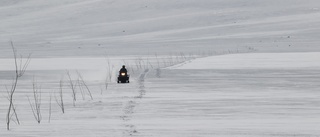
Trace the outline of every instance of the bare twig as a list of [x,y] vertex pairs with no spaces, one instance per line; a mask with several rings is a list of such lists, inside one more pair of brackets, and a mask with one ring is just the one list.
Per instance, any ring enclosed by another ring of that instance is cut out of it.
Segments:
[[42,119],[41,110],[41,87],[38,87],[37,83],[34,78],[33,83],[33,98],[34,102],[32,103],[29,98],[28,96],[28,100],[31,107],[33,114],[37,122],[40,123]]
[[[19,124],[20,126],[20,122],[18,116],[16,112],[16,107],[14,106],[14,102],[12,102],[12,104],[13,114],[12,115],[14,114],[16,119],[18,125]],[[6,97],[8,101],[10,101],[9,96],[10,98],[10,93],[7,87],[8,86],[5,86],[8,96]],[[11,116],[11,117],[12,117],[12,116]]]
[[70,74],[68,70],[67,69],[67,73],[69,80],[69,84],[71,85],[69,85],[72,91],[73,101],[73,106],[75,106],[76,98],[76,85],[74,84]]
[[[17,60],[17,51],[14,46],[13,42],[11,40],[11,44],[10,42],[12,49],[14,58],[15,70],[15,76],[14,81],[12,85],[11,89],[8,96],[9,101],[9,105],[8,110],[6,117],[7,130],[10,130],[10,126],[11,116],[14,114],[16,115],[16,120],[19,121],[17,117],[17,112],[16,114],[15,108],[13,104],[13,100],[14,94],[16,90],[19,78],[23,76],[30,62],[31,54],[30,54],[25,62],[23,62],[23,58],[21,57],[20,61],[20,65],[18,65]],[[12,113],[13,110],[13,114]]]
[[52,93],[50,91],[49,96],[50,96],[49,103],[49,116],[48,120],[49,124],[51,120],[51,113],[52,107],[51,109],[52,104],[51,106],[52,98]]
[[63,81],[61,78],[59,86],[59,98],[56,97],[56,95],[55,95],[55,99],[59,107],[61,108],[63,114],[64,113],[65,113],[64,105],[63,98]]
[[85,100],[84,90],[81,83],[80,78],[78,78],[77,81],[76,85],[77,85],[81,94],[83,100]]
[[83,89],[82,87],[83,85],[86,89],[91,99],[93,100],[93,98],[90,90],[84,80],[81,74],[77,71],[77,72],[79,79],[79,84],[81,89]]

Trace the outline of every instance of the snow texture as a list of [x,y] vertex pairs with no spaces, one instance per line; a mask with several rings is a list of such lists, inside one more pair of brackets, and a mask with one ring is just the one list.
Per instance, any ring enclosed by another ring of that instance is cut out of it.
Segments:
[[[320,137],[320,132],[320,45],[320,1],[316,0],[176,0],[75,0],[54,1],[33,0],[0,0],[0,137],[7,137],[75,137],[218,137]],[[6,91],[11,88],[15,70],[11,41],[19,54],[25,57],[32,52],[31,61],[25,74],[19,79],[17,89],[14,95],[14,104],[20,123],[19,124],[13,115],[9,131],[6,130],[6,115],[9,104]],[[41,106],[42,122],[38,124],[33,115],[28,99],[33,99],[33,80],[41,87]],[[130,84],[116,84],[117,73],[124,63],[130,74]],[[63,114],[58,104],[60,90],[62,90],[65,112]],[[67,72],[76,88],[76,95],[72,94],[70,81]],[[92,100],[87,89],[92,93]]]

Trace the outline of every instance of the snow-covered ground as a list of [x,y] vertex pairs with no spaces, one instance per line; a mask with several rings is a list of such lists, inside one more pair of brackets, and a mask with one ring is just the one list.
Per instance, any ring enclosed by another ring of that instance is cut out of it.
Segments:
[[2,0],[0,4],[0,33],[1,57],[11,56],[9,42],[13,41],[17,47],[27,53],[32,52],[34,57],[89,56],[99,56],[103,54],[114,55],[135,54],[133,55],[164,54],[171,52],[194,52],[245,49],[249,47],[265,51],[281,52],[296,51],[319,51],[320,8],[318,0],[273,0],[269,1],[263,0],[234,0],[230,1],[218,0],[139,0],[135,1],[125,0],[118,1],[112,0],[76,0],[56,1],[28,0],[24,1],[18,0]]
[[319,52],[314,52],[300,53],[292,52],[290,53],[260,53],[242,54],[238,54],[219,56],[209,57],[198,59],[194,61],[190,61],[185,63],[170,67],[170,68],[185,69],[222,69],[226,70],[233,69],[235,70],[240,69],[284,69],[320,69],[320,56]]
[[[43,103],[42,110],[43,120],[40,125],[34,120],[26,96],[32,96],[31,90],[32,78],[23,80],[21,87],[26,89],[18,89],[16,104],[21,123],[21,125],[12,125],[11,131],[5,131],[5,124],[1,125],[1,134],[5,136],[122,136],[224,136],[302,136],[319,136],[320,114],[319,104],[320,90],[319,77],[320,66],[318,65],[320,52],[304,53],[260,53],[234,54],[208,57],[194,60],[165,69],[157,70],[149,69],[134,77],[130,84],[117,84],[113,82],[109,83],[107,91],[99,77],[87,82],[93,93],[93,101],[85,94],[85,100],[79,93],[75,108],[72,104],[71,90],[66,86],[65,91],[66,113],[62,114],[54,100],[52,104],[52,116],[49,124],[49,92],[59,89],[58,83],[52,80],[43,78],[41,82],[43,89]],[[41,70],[49,73],[39,73],[31,68],[31,73],[35,73],[43,77],[54,78],[54,75],[62,76],[57,72],[49,69]],[[3,97],[1,107],[3,116],[6,111],[6,103]],[[79,66],[80,70],[85,70],[87,66]],[[2,117],[2,121],[6,120]]]
[[[251,136],[279,136],[283,137],[288,136],[320,136],[318,128],[320,124],[319,114],[320,112],[319,106],[320,88],[319,78],[320,78],[319,70],[320,53],[268,53],[240,54],[208,57],[192,61],[193,62],[175,66],[170,69],[163,69],[161,78],[150,80],[150,84],[148,84],[148,95],[158,99],[149,99],[151,108],[157,108],[163,114],[154,117],[169,121],[162,125],[173,125],[172,130],[166,132],[175,134],[173,129],[180,129],[176,133],[180,136],[242,136],[246,137]],[[182,119],[177,124],[173,119]],[[177,113],[179,116],[175,117]]]
[[[46,1],[40,0],[0,0],[0,136],[21,137],[27,136],[70,137],[106,136],[171,137],[215,137],[292,137],[320,137],[320,82],[320,39],[320,1],[314,0],[202,0],[84,0]],[[23,56],[32,53],[31,61],[24,76],[19,79],[17,90],[13,97],[20,125],[13,114],[9,132],[6,128],[6,115],[8,107],[7,90],[11,87],[14,75],[14,63],[10,41]],[[32,81],[41,87],[41,107],[42,120],[39,125],[33,115],[28,99],[33,100]],[[116,84],[116,75],[122,64],[126,64],[131,75],[130,84]],[[84,85],[76,87],[76,99],[74,103],[67,72],[75,83],[80,83],[80,74],[93,95],[93,100]],[[60,80],[62,80],[63,99],[65,104],[65,113],[62,112],[57,102],[59,102]]]

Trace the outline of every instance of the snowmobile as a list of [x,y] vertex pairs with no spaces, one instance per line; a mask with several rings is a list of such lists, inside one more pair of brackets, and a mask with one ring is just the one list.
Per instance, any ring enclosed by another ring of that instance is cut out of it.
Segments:
[[129,74],[128,76],[127,72],[120,72],[120,74],[119,74],[117,82],[120,83],[120,82],[123,83],[129,83]]

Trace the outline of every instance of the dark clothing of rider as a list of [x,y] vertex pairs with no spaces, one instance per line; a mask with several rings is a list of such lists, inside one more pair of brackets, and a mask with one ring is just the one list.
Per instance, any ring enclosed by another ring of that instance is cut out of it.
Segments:
[[121,74],[122,73],[126,73],[127,75],[127,70],[124,65],[123,65],[119,72]]

